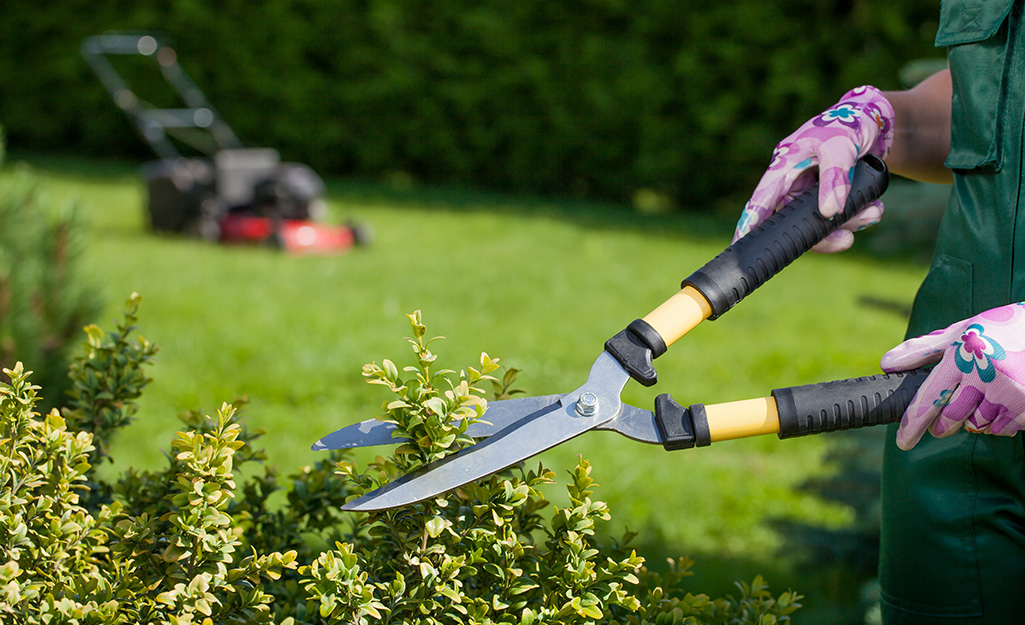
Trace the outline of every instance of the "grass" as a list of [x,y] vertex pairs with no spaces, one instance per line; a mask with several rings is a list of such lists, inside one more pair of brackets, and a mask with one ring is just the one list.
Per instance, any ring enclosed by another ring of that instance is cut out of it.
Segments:
[[[102,320],[112,319],[132,290],[143,295],[142,334],[162,346],[137,422],[113,448],[118,468],[157,466],[179,424],[176,414],[195,407],[211,413],[222,402],[247,394],[249,421],[265,429],[269,456],[285,473],[317,459],[308,446],[326,432],[376,415],[383,395],[361,381],[361,365],[388,357],[403,365],[408,358],[406,313],[421,308],[430,333],[449,337],[437,347],[445,365],[456,369],[476,363],[482,350],[523,371],[518,384],[532,395],[565,392],[581,384],[605,340],[676,292],[679,281],[727,245],[731,229],[712,218],[693,214],[643,215],[622,206],[510,198],[464,191],[398,190],[379,185],[333,183],[329,198],[334,218],[361,221],[375,230],[374,244],[341,257],[292,257],[264,249],[220,246],[148,233],[143,224],[143,189],[132,168],[48,160],[35,162],[53,191],[80,197],[92,234],[84,264],[109,301]],[[670,392],[681,404],[722,402],[765,396],[774,388],[875,373],[880,355],[902,339],[905,318],[884,307],[865,306],[866,299],[908,306],[925,267],[845,255],[807,255],[719,320],[700,325],[657,362],[661,383],[653,390],[630,384],[623,395],[626,402],[649,408],[657,392]],[[723,578],[745,578],[772,566],[780,541],[769,520],[783,518],[837,527],[850,520],[850,511],[794,490],[804,479],[830,471],[823,459],[830,445],[827,436],[780,442],[772,436],[724,443],[697,450],[668,453],[609,434],[595,432],[545,453],[544,463],[556,469],[572,467],[578,453],[592,460],[601,498],[610,503],[618,525],[641,531],[641,541],[654,552],[695,556],[731,563]]]

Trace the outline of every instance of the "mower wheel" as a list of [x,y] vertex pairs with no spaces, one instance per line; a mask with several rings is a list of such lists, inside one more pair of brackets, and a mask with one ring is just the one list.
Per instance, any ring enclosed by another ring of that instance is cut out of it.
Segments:
[[373,239],[373,230],[367,225],[354,222],[349,222],[346,224],[352,235],[354,245],[361,247],[369,246]]
[[286,249],[286,243],[284,238],[280,232],[275,231],[262,240],[262,245],[275,250],[282,250]]
[[222,233],[222,229],[219,222],[215,217],[207,215],[202,215],[191,220],[185,229],[185,233],[209,242],[217,242],[221,240]]

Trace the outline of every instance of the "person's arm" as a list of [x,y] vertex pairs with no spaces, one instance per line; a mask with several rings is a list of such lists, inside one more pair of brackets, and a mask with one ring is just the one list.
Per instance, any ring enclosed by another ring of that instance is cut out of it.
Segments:
[[918,181],[948,184],[952,183],[952,172],[943,165],[950,149],[952,84],[950,73],[948,69],[936,73],[909,90],[884,92],[894,110],[894,137],[892,147],[885,161],[892,172]]

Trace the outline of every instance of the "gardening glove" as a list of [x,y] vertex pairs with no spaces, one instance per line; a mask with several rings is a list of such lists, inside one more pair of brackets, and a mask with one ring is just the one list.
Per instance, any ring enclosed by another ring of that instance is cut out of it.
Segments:
[[[864,86],[848,91],[836,105],[807,122],[777,145],[770,164],[745,207],[738,222],[733,242],[745,235],[775,211],[798,196],[819,181],[819,211],[827,218],[841,212],[851,187],[854,166],[859,159],[870,153],[885,159],[893,143],[894,109],[876,87]],[[811,250],[818,252],[837,252],[849,248],[853,242],[853,232],[878,222],[882,216],[883,204],[877,200],[858,213],[839,229],[829,235]]]
[[927,430],[937,437],[950,436],[962,427],[971,432],[1010,436],[1025,428],[1025,302],[996,308],[927,335],[905,341],[888,352],[881,359],[881,367],[888,372],[910,369],[939,362],[921,386],[902,418],[896,441],[901,449],[908,450],[917,444]]

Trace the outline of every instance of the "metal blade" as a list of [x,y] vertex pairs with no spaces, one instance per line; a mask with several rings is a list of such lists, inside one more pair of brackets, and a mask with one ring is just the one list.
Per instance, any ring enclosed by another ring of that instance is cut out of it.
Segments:
[[507,427],[544,408],[558,402],[563,394],[553,394],[553,395],[519,398],[489,402],[480,422],[472,424],[468,427],[467,432],[472,438],[483,438],[494,435]]
[[[312,451],[353,448],[405,443],[410,440],[405,437],[393,437],[396,425],[374,419],[370,419],[342,428],[323,437],[311,446]],[[492,435],[513,423],[545,406],[557,402],[561,395],[544,396],[520,398],[488,402],[483,421],[469,425],[467,432],[472,438],[483,438]]]
[[[614,420],[621,412],[620,393],[630,376],[608,352],[603,352],[592,366],[587,383],[578,389],[561,397],[559,401],[524,417],[514,426],[501,431],[484,441],[396,480],[343,506],[344,511],[371,511],[403,506],[435,496],[467,483],[477,480]],[[592,415],[584,416],[578,412],[577,402],[584,393],[592,393],[597,407]]]
[[371,419],[350,425],[335,431],[321,438],[310,447],[314,451],[374,446],[389,444],[397,444],[409,439],[392,438],[392,434],[396,429],[393,424]]
[[654,413],[649,410],[645,410],[623,403],[620,413],[611,420],[595,428],[597,430],[603,430],[614,431],[636,441],[651,444],[663,445],[663,438],[657,426]]

